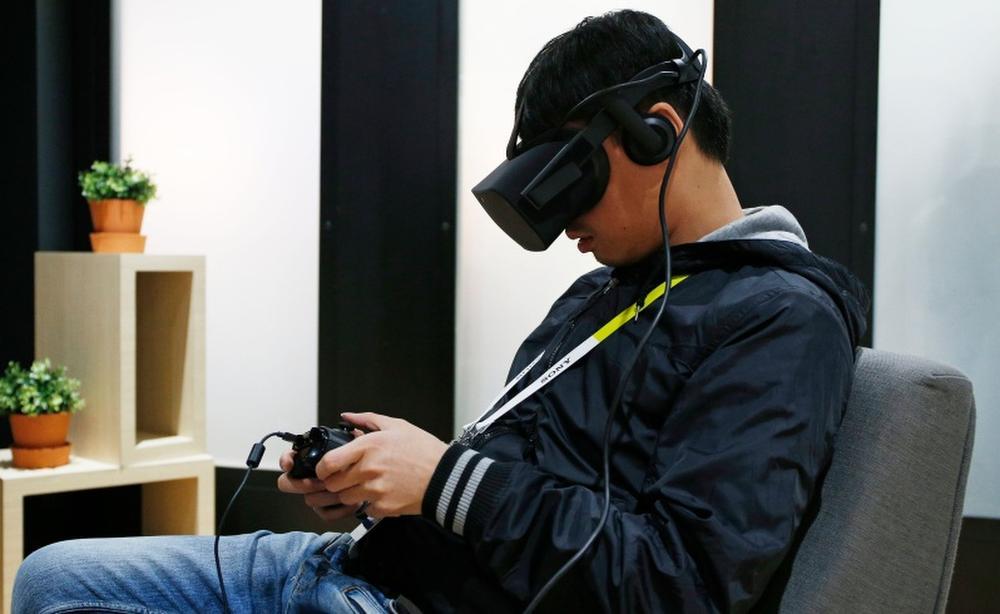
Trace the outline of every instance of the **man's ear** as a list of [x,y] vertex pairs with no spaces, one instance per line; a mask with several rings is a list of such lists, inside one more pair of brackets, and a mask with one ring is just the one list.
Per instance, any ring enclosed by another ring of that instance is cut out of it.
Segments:
[[648,113],[659,115],[671,123],[674,129],[675,135],[679,135],[683,125],[684,121],[673,106],[666,102],[661,101],[654,104],[649,108]]

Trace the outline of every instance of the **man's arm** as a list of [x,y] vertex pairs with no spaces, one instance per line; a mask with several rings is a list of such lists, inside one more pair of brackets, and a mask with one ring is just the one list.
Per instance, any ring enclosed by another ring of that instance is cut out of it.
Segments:
[[[853,352],[841,318],[828,302],[801,291],[786,290],[759,297],[693,373],[672,407],[661,432],[656,455],[638,506],[642,513],[628,513],[613,504],[607,524],[588,555],[554,588],[544,605],[610,611],[745,611],[759,595],[791,544],[819,476],[827,464],[853,375]],[[423,514],[468,539],[479,562],[491,570],[504,588],[526,603],[588,537],[602,513],[603,494],[579,485],[569,485],[525,462],[492,462],[472,450],[452,445],[438,465],[422,504]]]

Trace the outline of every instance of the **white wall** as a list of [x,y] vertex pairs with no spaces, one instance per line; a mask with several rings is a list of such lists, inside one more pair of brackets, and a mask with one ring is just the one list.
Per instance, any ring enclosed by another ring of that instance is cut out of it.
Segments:
[[[569,29],[585,17],[624,7],[600,0],[545,2],[518,0],[499,2],[467,0],[460,2],[458,230],[456,308],[456,429],[476,417],[502,388],[510,362],[520,342],[541,320],[550,305],[578,275],[599,266],[590,255],[580,255],[574,244],[562,236],[547,252],[533,253],[522,250],[491,222],[469,190],[503,160],[505,146],[513,123],[513,108],[516,86],[532,58],[549,39]],[[693,48],[705,47],[712,66],[713,1],[683,2],[679,0],[642,0],[627,6],[659,16]]]
[[1000,119],[1000,4],[981,0],[956,0],[945,5],[939,2],[891,0],[881,4],[880,65],[875,283],[874,344],[877,348],[920,355],[954,365],[964,371],[973,382],[977,404],[977,432],[964,514],[1000,517],[1000,381],[1000,324],[995,316],[1000,305],[1000,260],[995,253],[1000,240],[997,204],[1000,200]]
[[[207,421],[209,450],[222,465],[242,466],[252,443],[273,429],[301,431],[316,421],[317,374],[321,6],[318,0],[278,3],[261,0],[133,0],[116,3],[116,72],[117,152],[134,156],[135,166],[154,172],[161,196],[149,205],[144,224],[148,253],[205,254],[207,258]],[[273,444],[262,466],[276,468],[278,444]]]

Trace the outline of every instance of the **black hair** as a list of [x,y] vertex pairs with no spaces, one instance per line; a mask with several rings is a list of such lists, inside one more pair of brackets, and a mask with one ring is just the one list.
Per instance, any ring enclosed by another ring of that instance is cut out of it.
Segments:
[[[517,89],[515,110],[525,103],[521,112],[520,133],[522,141],[529,141],[548,130],[559,127],[565,116],[577,103],[595,91],[627,81],[641,71],[655,64],[680,57],[682,53],[675,36],[661,20],[646,13],[630,10],[622,10],[584,19],[575,28],[552,39],[545,44],[529,65]],[[699,108],[690,129],[700,150],[707,156],[724,164],[728,160],[732,114],[716,89],[706,82],[703,87]],[[686,120],[698,83],[688,83],[655,92],[639,104],[638,110],[645,113],[655,102],[662,101],[671,104],[682,118]]]

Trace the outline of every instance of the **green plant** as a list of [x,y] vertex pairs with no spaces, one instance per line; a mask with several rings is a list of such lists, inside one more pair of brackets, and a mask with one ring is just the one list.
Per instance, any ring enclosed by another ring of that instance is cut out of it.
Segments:
[[48,358],[34,361],[29,370],[23,369],[17,362],[11,361],[0,381],[0,413],[17,413],[32,415],[65,412],[75,413],[84,407],[85,403],[79,394],[80,381],[65,375],[66,367],[53,368]]
[[89,200],[112,199],[132,199],[144,204],[156,196],[156,186],[151,180],[148,174],[131,167],[131,158],[127,158],[123,165],[117,165],[106,162],[95,161],[89,170],[78,173],[78,181],[81,188],[83,197]]

